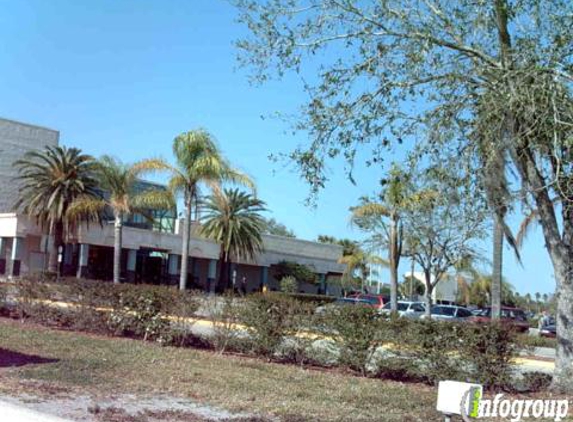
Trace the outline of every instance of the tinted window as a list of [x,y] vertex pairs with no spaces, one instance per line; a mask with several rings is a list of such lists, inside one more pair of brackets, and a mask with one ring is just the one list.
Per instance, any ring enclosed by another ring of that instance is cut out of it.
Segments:
[[412,304],[411,306],[411,310],[417,312],[424,312],[425,310],[424,306],[420,304]]
[[451,307],[447,307],[437,306],[433,309],[432,310],[432,314],[437,315],[450,316],[454,316],[455,314],[456,308]]
[[472,314],[469,310],[461,308],[459,308],[458,311],[457,316],[461,318],[464,318],[472,316]]
[[[398,303],[397,306],[398,311],[407,311],[408,307],[408,304],[406,303]],[[390,305],[389,303],[388,305]]]

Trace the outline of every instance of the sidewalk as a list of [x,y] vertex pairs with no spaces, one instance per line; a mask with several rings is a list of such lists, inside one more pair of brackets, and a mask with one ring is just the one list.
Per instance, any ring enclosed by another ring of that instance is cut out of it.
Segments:
[[0,421],[13,422],[72,422],[72,421],[41,413],[26,408],[22,406],[10,403],[4,401],[0,401]]

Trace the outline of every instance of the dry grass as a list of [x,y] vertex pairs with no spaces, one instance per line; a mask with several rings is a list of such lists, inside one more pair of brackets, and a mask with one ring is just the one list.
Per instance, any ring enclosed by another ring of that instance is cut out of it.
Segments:
[[424,386],[361,378],[334,372],[307,370],[292,366],[267,363],[259,360],[218,354],[199,350],[163,347],[134,340],[109,338],[42,328],[0,318],[0,348],[58,361],[10,368],[0,368],[0,390],[13,395],[16,387],[28,392],[51,394],[87,394],[95,396],[130,393],[145,395],[166,394],[188,398],[200,403],[220,406],[232,412],[243,412],[277,416],[286,421],[420,421],[441,420],[435,409],[435,389]]

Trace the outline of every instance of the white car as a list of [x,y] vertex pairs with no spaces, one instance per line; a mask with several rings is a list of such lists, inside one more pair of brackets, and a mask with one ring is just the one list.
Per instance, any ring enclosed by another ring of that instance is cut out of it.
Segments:
[[[403,317],[414,318],[420,318],[425,312],[425,305],[423,302],[405,301],[397,301],[397,309],[399,316]],[[388,303],[382,308],[381,313],[384,314],[391,314],[391,303]]]

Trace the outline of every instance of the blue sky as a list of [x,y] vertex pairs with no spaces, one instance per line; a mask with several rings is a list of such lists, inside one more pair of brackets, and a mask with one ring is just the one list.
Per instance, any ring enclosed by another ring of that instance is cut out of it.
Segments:
[[[212,132],[231,161],[254,177],[258,184],[259,194],[267,203],[272,216],[294,230],[300,238],[313,239],[319,234],[356,238],[361,237],[348,226],[348,209],[361,196],[375,192],[383,169],[358,169],[357,178],[361,184],[354,186],[344,178],[343,163],[331,163],[331,183],[321,194],[316,209],[303,205],[309,189],[288,164],[270,162],[268,154],[287,152],[306,140],[303,134],[291,135],[288,125],[278,120],[260,118],[276,111],[291,112],[306,98],[298,81],[293,77],[259,87],[250,87],[245,70],[237,70],[236,53],[233,43],[245,30],[234,21],[236,13],[224,0],[108,0],[88,1],[66,0],[0,0],[0,38],[2,42],[0,54],[0,116],[59,129],[63,144],[77,146],[96,157],[107,152],[129,162],[155,155],[170,158],[171,141],[179,133],[201,126]],[[540,231],[531,234],[523,252],[524,268],[518,266],[510,251],[506,251],[505,276],[521,292],[553,292],[554,284],[551,267]]]

